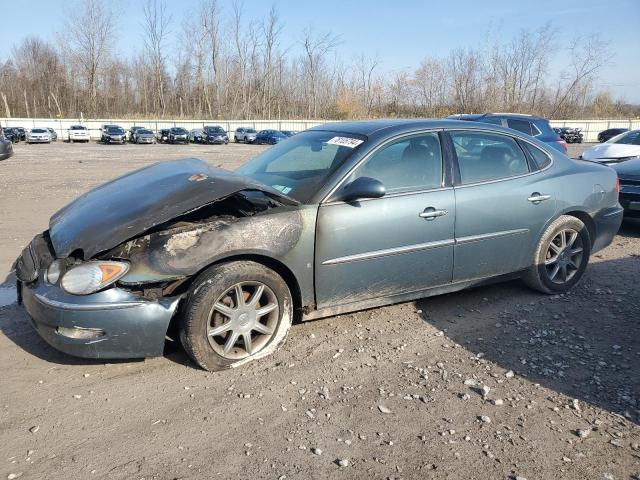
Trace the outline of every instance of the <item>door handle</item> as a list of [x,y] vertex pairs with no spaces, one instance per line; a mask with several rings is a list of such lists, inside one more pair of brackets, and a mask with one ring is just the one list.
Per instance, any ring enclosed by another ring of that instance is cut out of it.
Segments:
[[419,217],[424,218],[428,220],[432,220],[438,217],[440,217],[448,214],[448,211],[443,209],[436,209],[433,207],[427,207],[425,210],[419,213]]
[[537,192],[534,192],[527,199],[530,202],[537,204],[543,201],[547,200],[551,198],[551,195],[545,194],[541,194]]

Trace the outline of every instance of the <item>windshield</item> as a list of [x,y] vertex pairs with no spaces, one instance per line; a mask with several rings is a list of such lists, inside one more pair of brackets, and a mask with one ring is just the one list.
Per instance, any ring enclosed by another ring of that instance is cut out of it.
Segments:
[[364,141],[366,137],[349,134],[323,131],[306,131],[284,142],[270,148],[260,155],[236,170],[238,173],[248,176],[304,203],[309,201],[322,186],[324,182],[339,166],[343,164]]
[[86,130],[86,127],[78,125],[75,125],[70,127],[71,130]]
[[640,130],[634,130],[621,134],[610,139],[606,143],[622,144],[635,145],[640,145]]
[[139,131],[138,129],[138,134],[152,134],[152,131],[145,129],[140,129]]
[[49,133],[45,130],[41,129],[33,129],[32,128],[31,133]]
[[172,128],[171,131],[172,133],[177,134],[185,134],[187,133],[185,129],[181,128]]
[[246,129],[245,132],[248,133],[256,133],[256,130],[254,129]]
[[205,130],[209,133],[225,133],[225,131],[220,127],[206,127]]
[[124,132],[124,130],[122,128],[118,127],[109,127],[107,130],[109,134],[123,134]]

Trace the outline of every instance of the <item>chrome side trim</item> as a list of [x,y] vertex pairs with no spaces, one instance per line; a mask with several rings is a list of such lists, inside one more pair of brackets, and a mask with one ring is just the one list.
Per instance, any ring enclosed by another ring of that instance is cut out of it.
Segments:
[[456,245],[469,243],[508,236],[521,234],[528,233],[530,229],[516,229],[512,230],[502,231],[476,235],[461,237],[456,239]]
[[354,262],[387,256],[396,255],[437,248],[455,245],[455,239],[450,239],[448,240],[444,240],[406,246],[373,251],[341,257],[324,261],[321,265],[330,265]]
[[73,304],[50,299],[38,293],[34,293],[35,298],[41,303],[48,306],[65,310],[88,311],[121,309],[132,308],[143,305],[147,302],[140,301],[126,302],[102,303]]

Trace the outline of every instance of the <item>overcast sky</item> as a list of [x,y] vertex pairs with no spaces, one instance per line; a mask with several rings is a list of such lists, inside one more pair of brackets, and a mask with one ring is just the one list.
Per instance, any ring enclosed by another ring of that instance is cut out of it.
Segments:
[[[346,62],[363,52],[380,57],[380,71],[389,72],[401,69],[414,69],[425,56],[444,55],[456,47],[482,47],[489,36],[508,39],[523,29],[534,30],[550,22],[557,32],[557,50],[551,73],[557,76],[566,62],[566,46],[573,37],[598,33],[610,43],[613,54],[610,64],[600,74],[600,87],[630,102],[640,103],[640,0],[521,1],[509,0],[459,0],[443,1],[409,0],[382,1],[372,0],[323,0],[319,1],[297,0],[244,0],[245,18],[261,19],[274,4],[277,8],[283,25],[282,44],[293,52],[297,51],[302,30],[311,25],[318,33],[330,31],[339,36],[341,41],[337,53]],[[35,35],[54,41],[62,26],[64,14],[84,0],[31,0],[27,1],[0,0],[2,19],[0,30],[0,59],[5,60],[10,54],[12,45],[27,36]],[[142,0],[104,0],[119,12],[116,52],[128,56],[142,47]],[[198,0],[174,0],[166,3],[173,19],[172,34],[177,40],[184,15],[195,14]],[[219,0],[224,13],[230,13],[230,0]]]

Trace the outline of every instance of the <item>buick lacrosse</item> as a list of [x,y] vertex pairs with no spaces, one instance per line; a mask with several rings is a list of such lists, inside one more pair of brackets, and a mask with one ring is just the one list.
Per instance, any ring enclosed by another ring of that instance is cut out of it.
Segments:
[[615,170],[602,165],[575,160],[523,133],[493,125],[451,120],[385,120],[326,124],[298,134],[270,148],[235,171],[226,171],[194,159],[161,162],[123,176],[84,194],[51,217],[48,230],[36,236],[15,263],[20,299],[40,335],[55,348],[76,356],[102,358],[162,356],[166,338],[180,339],[189,355],[204,369],[220,370],[266,356],[282,345],[293,321],[318,318],[445,293],[503,279],[521,277],[527,285],[546,294],[564,293],[582,278],[591,254],[610,244],[622,220]]

